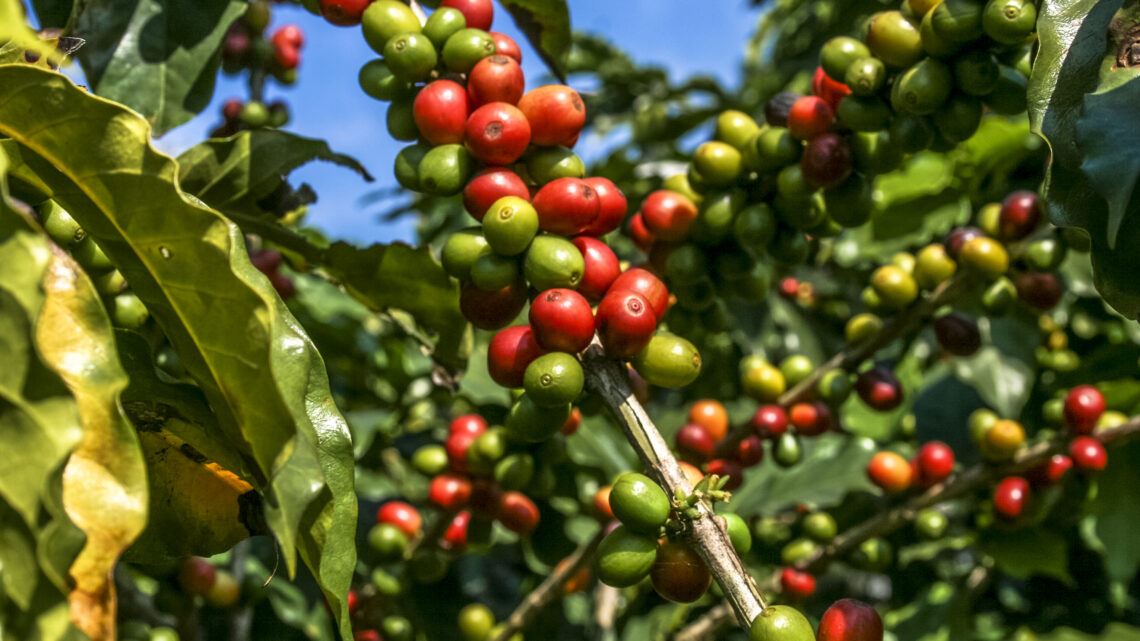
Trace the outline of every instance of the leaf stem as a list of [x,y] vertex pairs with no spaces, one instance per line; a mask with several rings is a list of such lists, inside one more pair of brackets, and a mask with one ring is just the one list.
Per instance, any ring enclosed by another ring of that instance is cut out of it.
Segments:
[[[627,372],[621,362],[608,358],[596,339],[583,356],[588,388],[601,397],[614,415],[645,468],[655,477],[669,496],[676,496],[678,489],[687,496],[694,490],[673,455],[667,443],[630,389]],[[767,607],[763,597],[733,548],[724,527],[720,523],[706,499],[695,503],[696,517],[688,521],[696,550],[703,559],[745,628]]]

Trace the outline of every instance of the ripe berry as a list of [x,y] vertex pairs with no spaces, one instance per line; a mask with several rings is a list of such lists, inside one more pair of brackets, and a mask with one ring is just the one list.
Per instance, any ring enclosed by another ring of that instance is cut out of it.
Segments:
[[575,406],[571,411],[570,415],[560,429],[560,433],[567,436],[571,435],[577,432],[582,423],[583,417],[581,410]]
[[445,442],[444,446],[448,456],[449,466],[452,471],[461,474],[465,474],[469,472],[467,460],[467,452],[477,435],[463,432],[457,432],[449,435]]
[[491,205],[501,198],[507,196],[514,196],[530,201],[530,193],[525,183],[519,176],[509,169],[498,167],[489,167],[476,174],[465,187],[463,191],[463,203],[465,208],[476,220],[481,221]]
[[745,467],[750,467],[758,464],[764,459],[764,448],[763,441],[759,436],[753,435],[748,435],[740,441],[736,448],[735,457],[740,464]]
[[787,430],[788,422],[788,416],[780,405],[768,404],[758,408],[752,419],[752,426],[760,437],[767,438],[776,438],[780,436]]
[[301,59],[300,52],[296,47],[286,45],[284,46],[275,47],[274,52],[274,59],[278,66],[286,70],[296,69],[300,64]]
[[224,118],[228,121],[235,121],[240,118],[241,112],[244,105],[240,99],[235,98],[231,98],[224,103],[222,112]]
[[430,484],[428,498],[430,502],[446,510],[453,510],[465,506],[470,499],[472,491],[471,482],[464,477],[452,474],[442,474],[433,478]]
[[784,91],[776,94],[765,103],[764,112],[766,122],[773,127],[786,127],[791,108],[803,95],[792,92]]
[[1018,518],[1022,513],[1029,496],[1029,484],[1023,477],[1007,477],[998,484],[993,493],[993,501],[995,510],[999,516],[1012,520]]
[[1077,469],[1084,472],[1102,471],[1107,463],[1107,453],[1102,443],[1098,440],[1089,436],[1082,436],[1077,438],[1071,443],[1069,453]]
[[786,567],[781,570],[780,579],[783,592],[789,597],[795,599],[805,599],[813,595],[816,589],[816,579],[811,574],[797,570],[794,568]]
[[1016,241],[1024,238],[1033,232],[1039,224],[1041,217],[1042,202],[1035,192],[1022,190],[1011,193],[1004,200],[1001,206],[998,221],[998,227],[999,237],[1004,241]]
[[715,443],[708,431],[704,426],[694,423],[687,423],[678,430],[675,439],[676,446],[681,455],[700,462],[708,461],[712,458],[715,450]]
[[530,126],[522,112],[512,105],[504,102],[491,102],[476,109],[466,120],[464,130],[464,139],[468,149],[474,157],[487,164],[494,165],[507,165],[519,159],[525,151],[530,141]]
[[601,177],[590,177],[584,179],[587,184],[593,188],[600,201],[599,212],[594,222],[581,232],[584,235],[598,237],[617,229],[625,218],[627,211],[627,201],[621,190],[609,179]]
[[488,31],[492,37],[496,47],[497,55],[503,55],[512,58],[521,65],[523,57],[520,47],[514,39],[502,33],[494,31]]
[[874,367],[859,375],[856,381],[856,391],[865,404],[875,410],[883,412],[894,410],[903,402],[904,394],[901,384],[892,372],[884,367]]
[[643,350],[652,338],[656,329],[658,320],[647,300],[638,293],[627,290],[614,290],[611,285],[611,290],[602,300],[598,307],[595,319],[595,328],[602,344],[610,356],[622,358],[629,358]]
[[801,162],[801,169],[805,180],[813,186],[826,189],[838,186],[846,180],[853,170],[853,163],[851,150],[844,138],[836,134],[822,134],[814,138],[805,146]]
[[594,334],[594,317],[589,303],[581,294],[569,289],[551,289],[540,294],[532,303],[528,318],[536,339],[540,345],[549,350],[556,350],[571,353],[578,353],[588,346]]
[[841,599],[830,606],[821,619],[817,634],[817,641],[881,641],[883,637],[883,622],[877,611],[869,605],[850,599]]
[[824,99],[816,96],[806,96],[798,99],[790,108],[787,118],[787,127],[792,136],[801,140],[810,140],[828,131],[834,120],[834,112]]
[[454,8],[463,13],[468,28],[488,30],[493,23],[494,9],[492,0],[444,0],[438,5],[442,8]]
[[930,486],[941,482],[950,476],[953,471],[955,456],[953,450],[946,444],[939,441],[934,441],[926,444],[920,449],[917,458],[917,482],[923,486]]
[[[594,223],[600,211],[601,203],[597,193],[586,181],[578,178],[564,177],[545,184],[534,196],[533,203],[539,215],[541,230],[564,236],[576,235]],[[535,131],[532,126],[532,140]]]
[[737,489],[743,484],[744,478],[744,469],[738,462],[726,459],[714,459],[707,464],[706,469],[707,473],[711,475],[715,474],[720,477],[728,477],[729,481],[725,484],[724,489],[729,491],[733,491]]
[[297,24],[285,24],[278,28],[274,33],[272,37],[272,41],[275,47],[290,46],[300,49],[304,46],[305,40],[303,30]]
[[839,104],[844,98],[852,93],[851,89],[843,82],[833,79],[827,75],[822,67],[818,67],[813,76],[813,94],[821,98],[826,102],[833,112],[837,110]]
[[641,295],[650,305],[656,318],[663,318],[668,306],[669,293],[662,281],[647,270],[640,268],[633,268],[624,272],[611,284],[610,291],[620,291],[627,290]]
[[605,521],[611,521],[615,519],[612,509],[609,502],[609,496],[613,486],[603,486],[596,491],[593,500],[593,505],[596,515]]
[[649,252],[654,244],[656,239],[652,232],[645,226],[643,217],[641,212],[636,212],[629,220],[627,234],[638,248],[645,252]]
[[984,231],[975,227],[961,227],[956,228],[949,232],[943,242],[944,245],[951,258],[957,260],[965,243],[974,238],[984,236]]
[[1041,273],[1027,272],[1018,274],[1015,278],[1015,284],[1019,299],[1033,308],[1044,311],[1051,309],[1059,303],[1063,293],[1063,287],[1055,275],[1051,273]]
[[1101,392],[1091,385],[1082,385],[1074,388],[1067,395],[1064,402],[1064,419],[1071,433],[1076,434],[1091,434],[1106,407],[1106,401]]
[[482,59],[470,71],[467,81],[467,90],[472,106],[478,106],[493,102],[503,102],[516,105],[524,93],[525,83],[523,72],[518,61],[501,53]]
[[912,469],[908,461],[901,456],[893,452],[879,452],[873,456],[867,467],[867,473],[870,480],[876,485],[889,493],[896,493],[905,491],[910,487],[912,480]]
[[720,441],[726,436],[729,424],[727,412],[724,406],[718,401],[709,399],[695,401],[689,412],[689,421],[705,427],[714,441]]
[[688,236],[690,228],[698,213],[696,205],[683,195],[667,190],[657,190],[648,195],[642,205],[642,216],[646,226],[656,239],[667,241],[682,241]]
[[1029,480],[1036,486],[1051,486],[1056,484],[1061,481],[1066,472],[1073,467],[1073,461],[1070,457],[1063,454],[1055,454],[1047,461],[1030,470],[1029,475]]
[[465,433],[477,436],[483,433],[488,429],[488,425],[485,419],[481,415],[472,413],[459,416],[452,420],[449,426],[449,435],[459,433]]
[[934,322],[934,331],[939,344],[946,352],[958,356],[969,356],[976,352],[981,346],[981,336],[976,322],[970,317],[958,312],[952,312],[937,318]]
[[364,12],[373,0],[319,0],[320,11],[327,21],[337,26],[352,26],[360,23]]
[[455,515],[444,532],[441,543],[441,548],[457,551],[461,551],[465,549],[467,545],[467,537],[472,515],[470,511],[462,511]]
[[572,243],[581,252],[584,262],[584,268],[583,275],[577,290],[589,300],[598,301],[602,299],[612,283],[620,274],[621,270],[617,256],[609,246],[603,242],[594,238],[582,236],[573,239]]
[[484,291],[471,284],[465,285],[460,292],[460,309],[464,316],[477,328],[488,330],[494,330],[504,327],[518,315],[526,304],[526,290],[520,284],[515,283],[496,291]]
[[491,377],[498,384],[508,388],[518,388],[523,386],[523,376],[527,366],[536,358],[544,353],[533,334],[532,328],[528,325],[520,325],[502,329],[493,337],[488,346],[488,370]]
[[413,104],[414,119],[421,136],[434,146],[463,142],[466,122],[468,118],[469,106],[468,96],[462,85],[451,80],[441,79],[427,84],[417,95]]
[[534,144],[546,146],[561,145],[572,147],[585,122],[585,105],[577,92],[564,85],[549,85],[534,89],[524,95],[518,102],[518,106],[526,116],[532,127],[532,140]]
[[204,558],[196,556],[191,556],[184,561],[179,569],[178,580],[183,590],[190,595],[203,595],[211,589],[216,581],[217,572],[215,566]]
[[540,519],[540,513],[534,502],[524,494],[516,491],[509,491],[502,494],[497,516],[498,520],[508,529],[518,534],[528,534],[536,528]]
[[789,414],[791,422],[796,428],[796,433],[806,436],[815,436],[821,434],[830,428],[831,418],[831,412],[824,403],[797,403],[791,407]]
[[663,597],[671,601],[682,603],[691,603],[700,598],[711,584],[711,573],[701,558],[688,544],[667,540],[657,547],[656,556],[650,571],[651,582],[655,590]]
[[407,503],[400,501],[390,501],[379,508],[376,519],[377,523],[386,523],[394,525],[410,539],[415,537],[419,532],[422,526],[422,517],[414,507]]

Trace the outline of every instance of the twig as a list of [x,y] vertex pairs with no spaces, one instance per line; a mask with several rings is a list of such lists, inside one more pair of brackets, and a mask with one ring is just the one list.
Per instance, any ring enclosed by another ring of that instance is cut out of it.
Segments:
[[[667,443],[631,391],[625,366],[619,362],[607,358],[597,339],[584,354],[587,387],[599,395],[614,415],[644,466],[661,484],[669,496],[676,496],[678,491],[686,495],[692,494],[693,489],[674,457]],[[726,532],[707,501],[703,500],[694,505],[698,516],[690,520],[691,536],[697,550],[731,604],[739,620],[746,626],[766,607],[764,599],[733,548]]]
[[605,528],[601,528],[590,540],[582,544],[567,558],[567,562],[559,567],[522,601],[506,620],[500,632],[492,641],[506,641],[526,628],[545,606],[562,595],[566,583],[591,561],[598,546],[605,535]]
[[598,627],[598,638],[608,638],[612,633],[616,618],[616,614],[621,592],[616,588],[599,582],[595,591],[595,622]]
[[693,623],[687,626],[672,637],[672,641],[701,641],[716,638],[722,630],[734,621],[734,614],[731,607],[725,602],[721,602],[708,611]]
[[[230,617],[230,641],[249,641],[253,614],[252,604],[244,601]],[[233,549],[231,556],[232,573],[238,585],[242,585],[246,574],[246,564],[249,551],[250,539],[245,539],[237,544]]]
[[[792,388],[779,396],[775,403],[787,407],[810,396],[822,378],[832,370],[841,369],[852,371],[882,348],[901,336],[906,335],[920,325],[925,318],[958,296],[968,288],[973,280],[969,274],[962,273],[938,286],[930,295],[894,317],[873,336],[838,353],[825,363],[814,369],[811,374]],[[751,433],[751,425],[747,423],[731,430],[729,434],[717,444],[717,457],[729,456],[734,453],[739,443]]]

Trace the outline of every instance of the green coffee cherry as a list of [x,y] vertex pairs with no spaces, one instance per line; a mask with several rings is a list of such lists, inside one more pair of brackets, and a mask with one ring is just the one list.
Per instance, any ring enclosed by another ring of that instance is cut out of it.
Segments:
[[855,60],[868,58],[871,54],[867,46],[863,42],[849,37],[842,36],[832,38],[825,43],[821,50],[821,65],[827,75],[833,79],[841,82],[845,81],[847,70]]

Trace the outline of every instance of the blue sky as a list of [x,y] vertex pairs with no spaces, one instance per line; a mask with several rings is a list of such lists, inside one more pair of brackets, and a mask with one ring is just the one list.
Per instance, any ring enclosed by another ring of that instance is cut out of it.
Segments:
[[[266,100],[285,99],[292,109],[292,120],[286,129],[302,136],[325,139],[335,151],[356,157],[377,179],[369,184],[347,169],[320,162],[311,163],[292,173],[293,183],[306,182],[317,191],[319,199],[309,210],[308,222],[324,230],[331,238],[360,242],[415,240],[411,218],[392,224],[377,220],[378,206],[361,204],[361,197],[377,189],[396,186],[391,167],[396,154],[404,144],[388,138],[385,125],[386,105],[363,94],[356,79],[360,66],[377,56],[366,44],[358,27],[339,28],[291,4],[275,4],[270,32],[279,25],[292,22],[302,26],[306,37],[298,83],[288,88],[269,82]],[[696,73],[713,73],[729,86],[738,85],[738,71],[746,37],[750,35],[760,13],[742,0],[570,0],[573,28],[597,34],[618,43],[637,62],[664,65],[675,80]],[[195,119],[155,141],[160,150],[175,155],[207,137],[209,131],[221,121],[220,107],[227,98],[248,96],[243,76],[220,76],[212,105]],[[550,82],[541,61],[498,4],[493,29],[514,37],[522,49],[528,89]],[[586,137],[576,149],[588,160],[604,150],[604,142]]]

